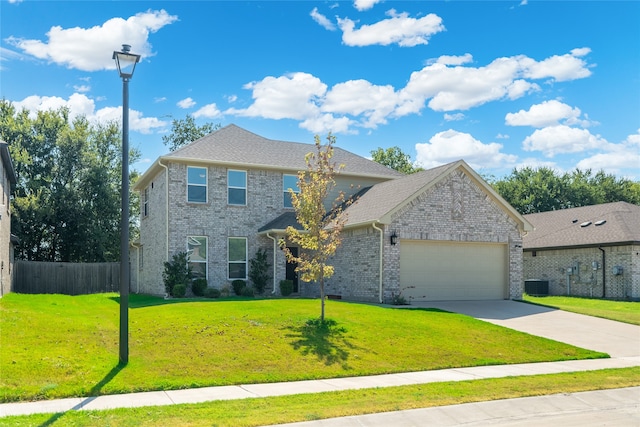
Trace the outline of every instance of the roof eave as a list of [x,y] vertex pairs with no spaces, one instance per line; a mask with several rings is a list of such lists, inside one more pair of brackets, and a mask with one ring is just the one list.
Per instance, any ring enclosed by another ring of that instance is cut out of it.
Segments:
[[631,240],[633,241],[608,242],[604,243],[596,243],[582,244],[572,245],[550,246],[529,247],[523,244],[523,252],[550,250],[580,249],[589,248],[607,247],[620,246],[625,246],[640,245],[640,241]]

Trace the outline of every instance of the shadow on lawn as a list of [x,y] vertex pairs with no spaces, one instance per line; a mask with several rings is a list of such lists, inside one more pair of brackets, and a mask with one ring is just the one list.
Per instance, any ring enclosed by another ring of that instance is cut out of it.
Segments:
[[[89,397],[85,398],[77,405],[70,409],[70,411],[80,410],[81,409],[96,398],[100,393],[103,387],[119,374],[121,370],[125,368],[127,364],[119,363],[110,370],[103,379],[98,382],[89,392]],[[39,426],[44,427],[52,425],[66,414],[66,412],[58,412]]]
[[287,328],[292,332],[285,337],[295,339],[291,343],[292,347],[303,355],[314,355],[326,365],[342,364],[343,369],[349,369],[348,361],[349,355],[349,350],[358,349],[346,337],[347,330],[343,327],[338,326],[337,322],[330,319],[325,319],[323,323],[318,319],[310,319],[304,325],[298,326],[291,326]]

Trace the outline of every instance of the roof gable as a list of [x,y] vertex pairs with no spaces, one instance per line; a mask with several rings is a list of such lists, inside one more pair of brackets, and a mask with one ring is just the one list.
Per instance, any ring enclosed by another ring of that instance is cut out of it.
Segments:
[[640,207],[626,202],[615,202],[603,204],[531,214],[524,216],[528,221],[532,223],[535,229],[523,238],[523,248],[528,249],[608,245],[626,243],[640,243]]
[[487,194],[510,216],[515,219],[523,230],[527,231],[532,229],[531,225],[507,202],[490,186],[463,160],[458,161],[402,177],[397,179],[376,184],[355,203],[346,210],[347,218],[346,226],[356,226],[362,224],[377,222],[384,224],[390,223],[394,214],[402,209],[420,195],[460,168]]

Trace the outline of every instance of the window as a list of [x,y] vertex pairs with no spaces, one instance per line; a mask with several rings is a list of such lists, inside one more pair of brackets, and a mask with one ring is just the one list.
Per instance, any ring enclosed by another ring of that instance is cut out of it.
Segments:
[[284,208],[291,208],[293,207],[291,198],[291,194],[289,193],[289,189],[292,189],[295,194],[299,193],[298,182],[298,175],[283,175],[283,182],[284,204]]
[[247,275],[247,239],[245,238],[230,237],[228,240],[228,275],[230,280],[239,279],[246,279]]
[[232,170],[228,170],[227,178],[228,184],[228,205],[246,205],[246,183],[247,175],[246,171]]
[[187,239],[187,246],[188,262],[193,274],[194,279],[202,278],[207,279],[207,237],[201,236],[189,236]]
[[146,187],[143,192],[142,198],[143,197],[142,211],[143,217],[147,217],[149,212],[148,209],[149,209],[148,205],[149,195],[149,189],[150,188]]
[[200,167],[188,167],[187,172],[188,178],[187,201],[194,203],[206,203],[207,199],[207,169]]

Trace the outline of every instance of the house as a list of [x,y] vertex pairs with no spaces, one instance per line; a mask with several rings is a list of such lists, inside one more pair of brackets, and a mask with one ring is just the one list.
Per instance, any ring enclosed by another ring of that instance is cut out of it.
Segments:
[[11,218],[10,203],[11,193],[15,187],[16,183],[16,176],[7,143],[0,141],[0,200],[0,297],[7,293],[11,292],[12,288],[13,254],[13,246],[17,241],[16,237],[11,234]]
[[[326,283],[326,292],[348,300],[384,302],[399,294],[415,300],[520,298],[522,291],[522,234],[530,228],[530,224],[510,206],[462,160],[408,176],[336,147],[333,160],[345,166],[336,177],[337,189],[349,196],[359,193],[357,202],[347,208],[342,244],[332,261],[336,273]],[[288,264],[278,244],[287,226],[297,224],[288,189],[297,190],[297,171],[305,169],[305,155],[315,150],[314,145],[267,139],[233,125],[229,125],[160,158],[142,175],[134,187],[141,195],[140,239],[132,250],[132,292],[165,294],[162,279],[163,263],[179,251],[188,251],[192,268],[197,275],[207,278],[209,286],[220,288],[235,279],[247,280],[249,261],[260,247],[267,251],[271,266],[272,283],[267,292],[279,294],[278,282],[284,278],[294,280],[294,292],[302,296],[316,296],[319,291],[316,285],[296,281],[295,265]],[[334,197],[327,199],[329,209]]]
[[536,228],[523,238],[524,271],[525,279],[535,279],[547,282],[549,295],[568,295],[616,299],[640,299],[640,206],[624,202],[616,202],[526,215],[525,218]]

